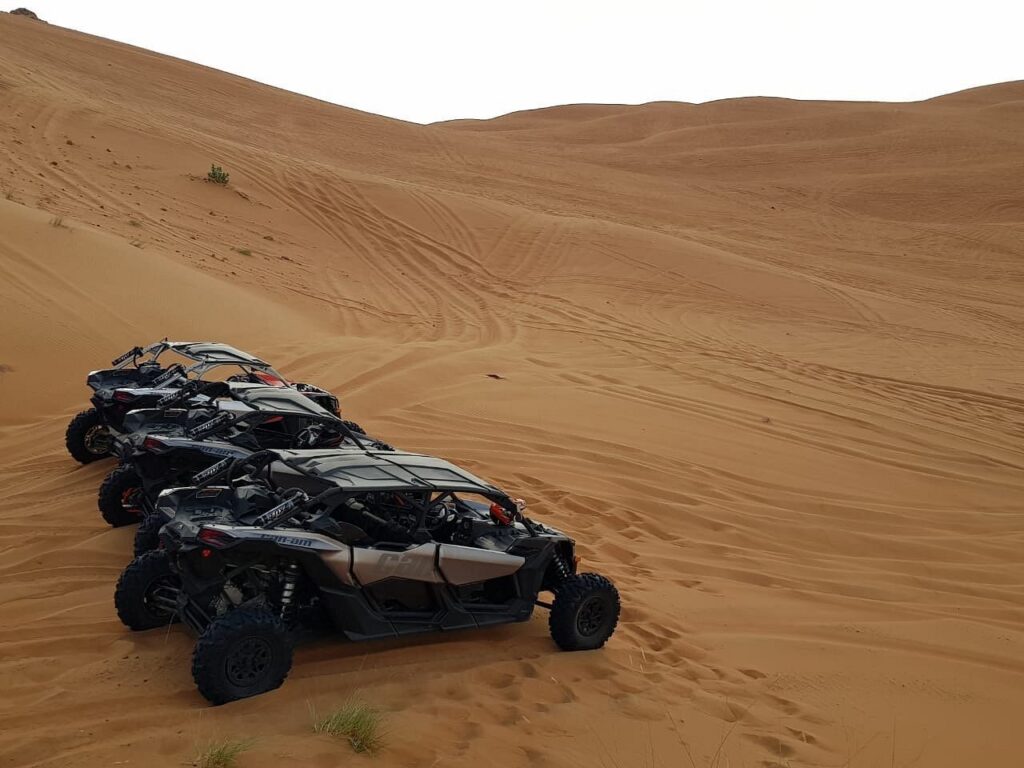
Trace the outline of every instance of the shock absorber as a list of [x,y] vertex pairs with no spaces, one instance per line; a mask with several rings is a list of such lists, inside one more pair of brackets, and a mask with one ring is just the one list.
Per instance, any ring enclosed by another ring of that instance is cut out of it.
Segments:
[[561,554],[556,554],[553,559],[552,563],[555,569],[556,583],[554,586],[558,586],[572,575],[571,569],[564,559]]
[[296,563],[291,563],[286,566],[284,573],[280,601],[280,617],[283,622],[290,625],[293,621],[295,612],[294,597],[298,575],[298,567]]

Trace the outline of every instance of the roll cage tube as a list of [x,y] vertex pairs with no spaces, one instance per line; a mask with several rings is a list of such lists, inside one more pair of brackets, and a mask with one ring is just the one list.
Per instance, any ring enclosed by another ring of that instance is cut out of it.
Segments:
[[[233,415],[226,411],[222,411],[216,416],[186,431],[185,436],[189,439],[194,439],[235,426],[241,422],[249,420],[256,421],[248,428],[253,429],[275,417],[284,415],[288,416],[297,415],[290,413],[284,414],[274,411],[261,411],[255,410]],[[332,416],[324,416],[303,414],[302,417],[313,423],[323,424],[337,430],[345,437],[350,438],[360,450],[367,451],[367,447],[343,421]]]
[[236,460],[232,457],[228,457],[219,461],[194,475],[191,480],[192,486],[198,490],[205,488],[231,468],[232,463]]
[[293,517],[295,512],[306,505],[310,498],[303,491],[295,489],[282,502],[256,517],[251,523],[255,527],[269,529]]
[[[243,459],[232,459],[219,462],[215,467],[225,464],[223,468],[204,478],[202,483],[196,486],[197,490],[207,486],[227,473],[229,484],[240,477],[239,470],[254,476],[261,471],[264,475],[263,481],[275,492],[279,489],[268,470],[271,464],[279,462],[297,473],[316,480],[315,475],[273,451],[268,450],[255,453]],[[326,505],[336,497],[341,498],[357,495],[351,489],[335,487],[326,490],[312,497],[297,489],[295,493],[280,504],[266,512],[254,521],[255,527],[270,528],[294,516],[292,512],[300,508],[304,510],[320,505]],[[364,509],[358,513],[376,524],[393,531],[399,531],[409,538],[416,538],[399,526]],[[417,511],[416,532],[423,531],[429,535],[423,526],[427,508],[411,500],[407,500]]]
[[[485,497],[498,504],[509,512],[512,520],[522,522],[531,536],[536,536],[536,531],[532,522],[523,514],[515,503],[503,493],[497,494],[493,494],[481,493]],[[417,522],[417,529],[422,530],[427,509],[423,508]],[[425,489],[442,491],[443,490],[424,484]],[[444,491],[444,495],[455,493],[453,490]],[[391,463],[387,456],[381,456],[380,458]]]
[[210,371],[223,366],[238,366],[247,376],[256,371],[262,371],[273,375],[282,381],[288,383],[287,379],[269,364],[264,363],[260,365],[250,362],[215,360],[206,360],[175,348],[175,344],[166,339],[143,347],[136,346],[111,362],[114,370],[119,370],[130,364],[139,367],[139,359],[147,356],[151,356],[150,362],[155,362],[165,352],[170,349],[174,349],[182,356],[195,361],[194,364],[184,369],[184,378],[200,379]]
[[155,404],[155,408],[167,408],[189,398],[197,396],[199,388],[196,382],[190,381],[177,390],[159,399]]
[[193,380],[188,382],[176,391],[166,395],[155,403],[155,408],[167,408],[191,397],[204,396],[212,398],[230,395],[230,389],[225,386],[224,382],[211,382],[205,383],[198,380]]
[[137,358],[143,351],[142,347],[136,346],[122,355],[111,361],[111,365],[115,367],[115,369],[119,369],[125,365],[130,361],[134,363]]
[[247,376],[257,371],[267,373],[274,376],[287,384],[288,380],[281,374],[269,365],[257,366],[249,363],[218,361],[200,361],[186,369],[186,374],[200,380],[210,371],[219,367],[230,366],[234,366],[240,368]]
[[[348,438],[361,450],[365,451],[369,449],[360,438],[339,419],[330,415],[321,416],[315,415],[303,415],[302,418],[308,419],[310,425],[319,424],[326,426],[338,431],[342,436]],[[243,421],[261,417],[258,423],[252,424],[254,428],[274,417],[280,415],[295,415],[293,414],[282,414],[275,412],[266,412],[257,411],[242,413],[236,421]]]
[[153,380],[150,384],[154,389],[159,388],[180,378],[187,380],[187,373],[184,367],[179,364],[175,364],[167,368],[167,369]]
[[[235,479],[235,469],[248,467],[258,456],[258,465],[253,472],[265,472],[265,480],[270,487],[276,489],[276,485],[271,479],[268,469],[273,462],[279,462],[297,473],[309,478],[317,480],[321,478],[298,464],[281,456],[276,451],[268,450],[256,453],[244,459],[236,459],[229,469],[231,479]],[[405,499],[417,511],[416,532],[430,533],[425,527],[425,520],[431,506],[455,494],[454,490],[438,489],[423,483],[423,491],[437,491],[440,495],[430,500],[428,504],[424,505],[413,499]],[[480,494],[506,509],[514,521],[521,521],[531,536],[537,536],[537,531],[531,520],[522,513],[514,501],[502,493]],[[349,488],[328,489],[310,501],[320,503],[335,492],[345,496],[354,496],[360,493]],[[365,514],[386,526],[387,522],[370,513]]]
[[[532,521],[523,514],[515,502],[503,494],[480,494],[491,501],[498,504],[507,511],[509,512],[512,520],[522,522],[531,536],[537,535],[537,532],[533,525]],[[456,491],[448,490],[450,491],[443,491],[440,496],[432,500],[431,504],[435,504],[443,500],[448,497],[454,497]],[[422,528],[422,517],[419,524]]]
[[[195,488],[199,490],[208,486],[226,475],[229,484],[243,475],[235,474],[241,468],[249,474],[253,474],[262,470],[275,460],[280,460],[272,451],[260,451],[243,458],[228,457],[222,460],[193,476],[192,481]],[[275,488],[268,475],[267,483],[270,487]]]
[[143,347],[136,346],[111,362],[111,364],[115,370],[119,370],[131,364],[138,368],[138,358],[148,355],[152,355],[152,362],[155,362],[158,357],[171,346],[166,337],[162,341]]

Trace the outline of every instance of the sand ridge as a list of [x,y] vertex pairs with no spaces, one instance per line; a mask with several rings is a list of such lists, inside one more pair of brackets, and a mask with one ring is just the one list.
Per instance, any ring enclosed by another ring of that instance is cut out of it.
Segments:
[[[0,14],[0,488],[0,682],[0,765],[187,764],[197,745],[221,733],[260,738],[241,766],[332,765],[351,759],[345,746],[311,733],[308,704],[326,708],[355,692],[388,712],[384,765],[545,765],[1012,766],[1024,756],[1015,728],[1024,694],[1021,437],[1022,236],[1020,82],[912,104],[851,104],[752,99],[700,105],[572,106],[422,127],[324,104],[180,61]],[[523,626],[375,644],[317,643],[300,650],[290,681],[270,695],[213,710],[195,692],[189,676],[190,639],[182,632],[129,634],[112,613],[112,586],[129,555],[131,531],[104,528],[93,498],[106,466],[77,467],[60,445],[65,422],[86,402],[85,374],[132,344],[168,336],[224,339],[270,359],[289,375],[332,388],[351,417],[397,445],[447,456],[527,499],[535,515],[578,536],[585,564],[617,581],[626,606],[620,631],[600,654],[556,653],[541,615]],[[202,181],[211,162],[232,173],[227,189]]]

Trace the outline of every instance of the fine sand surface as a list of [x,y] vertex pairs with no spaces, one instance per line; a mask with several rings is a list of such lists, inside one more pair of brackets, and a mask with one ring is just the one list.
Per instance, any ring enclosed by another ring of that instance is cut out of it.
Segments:
[[[1024,385],[1024,83],[997,85],[915,104],[858,104],[745,99],[701,105],[571,106],[423,127],[335,107],[183,62],[16,17],[0,15],[0,740],[0,766],[182,766],[211,738],[257,738],[239,767],[362,765],[991,767],[1024,765]],[[108,463],[80,467],[63,450],[64,425],[88,401],[84,375],[133,345],[164,337],[228,341],[272,360],[289,376],[332,388],[348,414],[391,443],[452,458],[528,500],[533,514],[577,536],[585,567],[615,579],[625,603],[620,629],[602,652],[558,653],[541,612],[525,625],[392,642],[316,642],[299,650],[291,677],[278,692],[214,709],[190,681],[191,640],[181,628],[133,635],[114,616],[111,590],[130,553],[132,530],[106,528],[94,505]],[[386,711],[385,747],[376,757],[355,756],[345,743],[310,732],[310,707],[325,710],[354,695]],[[226,189],[202,180],[213,162],[232,174]]]

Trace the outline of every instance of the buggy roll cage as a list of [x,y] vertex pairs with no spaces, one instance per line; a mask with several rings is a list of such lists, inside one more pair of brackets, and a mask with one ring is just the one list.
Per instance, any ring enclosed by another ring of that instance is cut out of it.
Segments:
[[[222,478],[226,478],[228,483],[246,474],[255,479],[260,473],[264,473],[265,482],[276,490],[276,485],[267,470],[274,462],[279,462],[298,474],[316,480],[325,480],[274,450],[263,450],[244,458],[226,458],[193,476],[194,487],[199,490]],[[312,506],[346,498],[369,492],[388,492],[387,489],[350,488],[335,486],[311,497],[301,491],[289,495],[282,503],[260,516],[256,526],[269,528],[290,517],[290,513],[302,506]],[[426,531],[425,521],[431,507],[454,496],[459,489],[439,487],[435,484],[420,480],[420,490],[428,493],[437,492],[438,496],[429,499],[429,505],[422,504],[414,498],[404,497],[405,502],[417,512],[416,531]],[[510,513],[511,521],[521,521],[531,536],[538,535],[532,520],[524,515],[518,505],[503,492],[497,489],[480,488],[470,491],[481,495],[500,506]],[[387,463],[400,466],[397,462],[380,453],[366,451],[370,455]],[[378,518],[378,522],[390,526],[389,522]],[[373,519],[377,516],[363,511]],[[411,489],[403,488],[406,493]]]
[[195,440],[200,439],[212,433],[221,431],[247,420],[256,421],[248,427],[253,430],[277,417],[299,416],[310,421],[310,426],[317,425],[328,426],[350,440],[360,449],[366,451],[367,447],[359,437],[341,420],[331,414],[297,413],[291,411],[267,409],[254,409],[245,411],[235,412],[225,410],[208,420],[184,431],[185,439]]
[[135,346],[111,362],[114,370],[119,370],[131,365],[138,367],[143,364],[157,362],[159,357],[167,351],[171,351],[187,359],[194,361],[192,365],[186,367],[179,364],[172,365],[157,381],[163,386],[177,379],[200,379],[211,370],[224,366],[237,366],[247,373],[261,372],[272,376],[286,383],[286,379],[268,363],[250,354],[225,344],[216,342],[170,342],[167,338],[144,347]]

